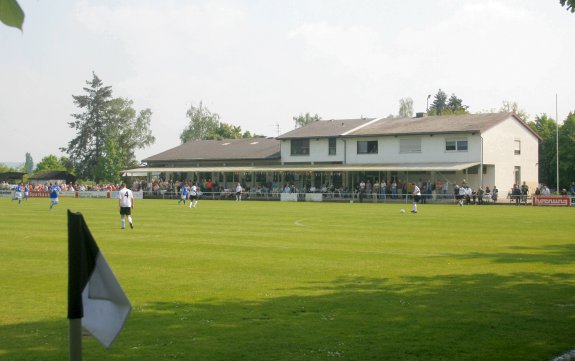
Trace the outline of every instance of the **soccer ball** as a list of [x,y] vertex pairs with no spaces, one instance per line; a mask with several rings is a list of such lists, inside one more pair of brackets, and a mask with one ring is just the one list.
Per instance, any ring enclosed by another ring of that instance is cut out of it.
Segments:
[[405,209],[400,209],[400,213],[405,213]]

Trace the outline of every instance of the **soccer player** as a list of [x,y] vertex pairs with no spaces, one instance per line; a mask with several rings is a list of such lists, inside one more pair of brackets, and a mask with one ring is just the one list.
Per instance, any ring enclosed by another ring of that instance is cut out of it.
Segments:
[[190,201],[189,208],[196,208],[198,200],[198,195],[199,191],[195,183],[194,182],[190,189]]
[[121,228],[125,230],[125,217],[127,216],[130,227],[133,229],[133,220],[131,214],[131,210],[134,206],[134,200],[132,191],[126,187],[125,183],[121,183],[118,197],[119,199],[119,203],[121,219]]
[[177,204],[180,204],[183,200],[184,205],[186,204],[186,200],[188,197],[188,184],[186,183],[182,183],[181,193],[181,197]]
[[49,196],[51,201],[49,210],[52,210],[53,206],[59,203],[59,198],[58,198],[60,190],[60,188],[58,185],[58,181],[57,181],[53,184],[55,185],[50,184],[50,194]]
[[413,203],[411,213],[417,213],[417,204],[419,201],[421,197],[421,193],[420,188],[416,185],[418,184],[413,183],[413,193],[412,191],[413,197]]
[[15,192],[13,200],[18,200],[18,204],[21,204],[22,200],[22,192],[24,191],[24,187],[23,182],[20,182],[17,186]]
[[24,200],[26,200],[27,201],[29,197],[29,193],[31,188],[31,186],[29,183],[24,186]]

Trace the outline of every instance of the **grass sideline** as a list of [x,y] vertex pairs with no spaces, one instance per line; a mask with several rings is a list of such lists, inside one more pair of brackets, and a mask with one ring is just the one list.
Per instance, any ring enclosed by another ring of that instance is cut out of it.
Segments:
[[67,360],[68,350],[66,310],[67,274],[67,227],[66,210],[81,211],[102,251],[135,308],[122,334],[109,350],[105,350],[92,337],[84,337],[84,360],[331,360],[549,360],[575,347],[575,222],[575,209],[538,207],[419,205],[419,214],[399,213],[406,205],[373,204],[200,201],[197,209],[184,208],[175,201],[138,200],[134,212],[134,229],[121,230],[116,200],[63,198],[53,211],[48,211],[49,199],[31,199],[21,205],[7,199],[0,199],[0,360]]

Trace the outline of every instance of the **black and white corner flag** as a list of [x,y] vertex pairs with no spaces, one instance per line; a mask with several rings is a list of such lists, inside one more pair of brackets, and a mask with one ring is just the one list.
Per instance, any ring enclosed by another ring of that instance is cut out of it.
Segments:
[[122,329],[131,311],[131,305],[129,301],[93,238],[81,213],[73,213],[68,210],[68,249],[69,271],[68,294],[68,319],[81,319],[82,327],[95,337],[107,349],[114,341]]

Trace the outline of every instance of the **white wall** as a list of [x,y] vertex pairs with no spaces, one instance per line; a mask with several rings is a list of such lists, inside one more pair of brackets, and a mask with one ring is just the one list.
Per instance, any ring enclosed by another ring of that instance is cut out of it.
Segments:
[[[337,146],[336,155],[328,155],[328,138],[310,139],[310,154],[303,156],[291,156],[290,140],[282,141],[281,146],[282,162],[288,164],[292,162],[302,163],[341,162],[349,165],[394,164],[447,163],[481,162],[481,150],[483,142],[483,162],[487,167],[487,173],[483,175],[483,185],[491,187],[495,185],[505,194],[508,189],[512,187],[515,182],[514,170],[516,166],[521,168],[521,182],[525,181],[533,192],[538,183],[538,138],[513,116],[481,134],[477,133],[431,135],[364,137],[337,139]],[[421,138],[421,153],[400,153],[400,138]],[[378,140],[378,154],[357,154],[357,141],[369,141]],[[445,151],[445,144],[447,139],[468,139],[468,151]],[[476,189],[481,183],[481,174],[467,176],[467,182]],[[521,155],[514,155],[516,138],[521,141]],[[459,173],[455,178],[463,177],[464,173]]]
[[328,138],[313,138],[309,140],[310,146],[310,155],[291,155],[291,140],[282,140],[281,145],[281,156],[282,162],[289,163],[293,162],[297,163],[306,162],[313,163],[324,162],[344,162],[344,148],[345,146],[343,140],[338,138],[336,142],[336,155],[329,155],[329,142]]
[[[390,136],[375,138],[351,138],[347,140],[347,164],[376,164],[380,163],[391,164],[407,164],[451,162],[480,162],[480,138],[478,135],[466,134],[461,135],[440,135],[402,136],[400,137]],[[421,138],[421,153],[400,153],[400,139],[405,138]],[[357,154],[357,141],[364,140],[378,140],[378,154]],[[449,152],[445,150],[445,145],[446,139],[468,139],[468,151],[462,152]]]
[[[511,189],[515,181],[514,169],[517,166],[521,168],[521,177],[520,182],[525,181],[530,188],[530,192],[534,191],[538,184],[538,138],[513,117],[512,117],[488,130],[483,134],[484,142],[484,164],[495,164],[495,170],[494,181],[499,189],[506,192]],[[516,138],[521,141],[521,155],[514,155]]]

